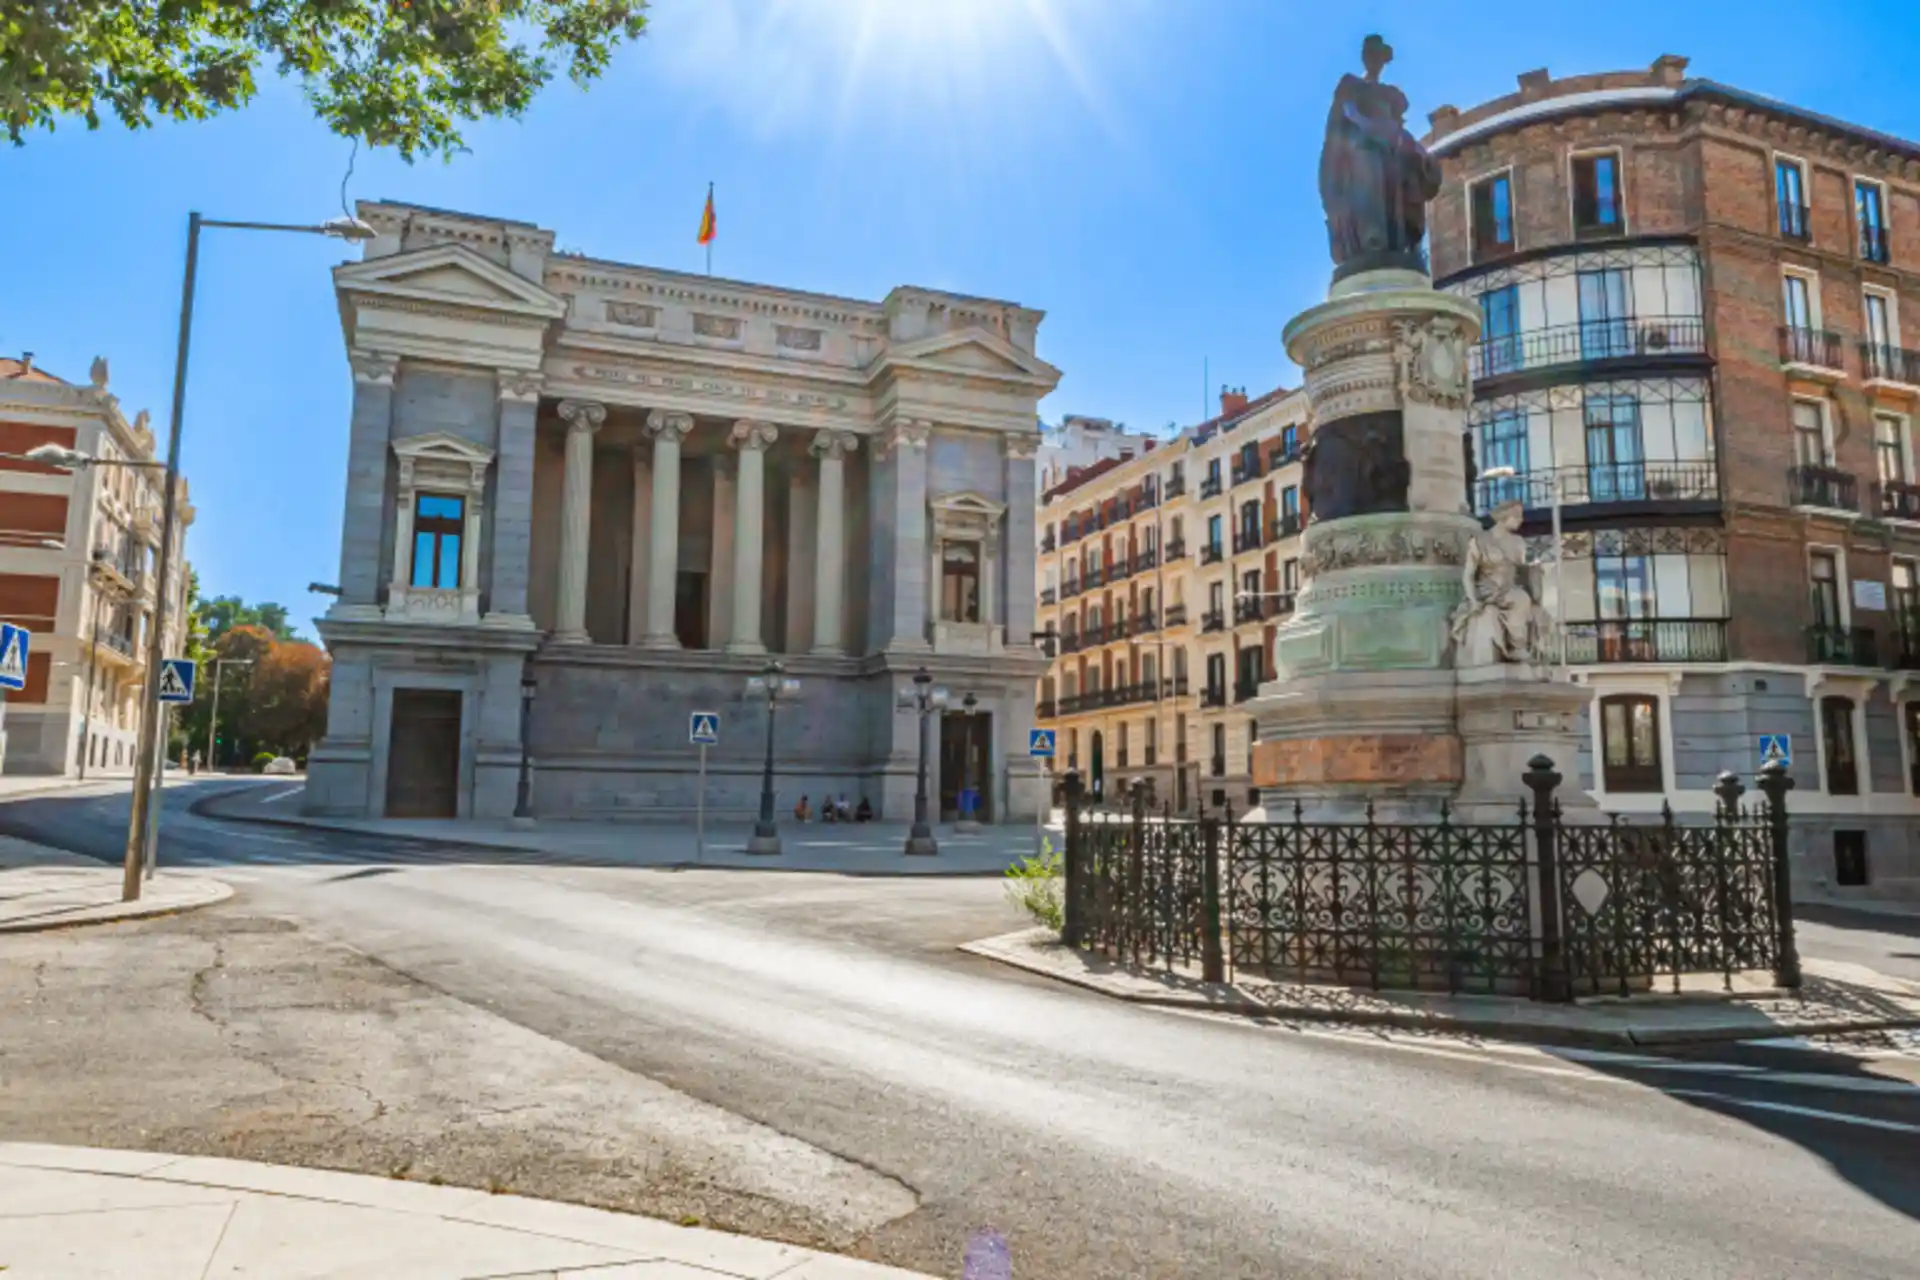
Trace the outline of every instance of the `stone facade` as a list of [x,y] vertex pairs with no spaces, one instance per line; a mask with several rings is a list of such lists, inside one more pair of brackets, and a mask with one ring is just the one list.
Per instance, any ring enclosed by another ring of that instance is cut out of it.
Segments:
[[[0,360],[0,456],[0,487],[0,618],[33,631],[27,688],[8,695],[0,773],[74,776],[132,769],[145,681],[145,656],[157,590],[157,561],[164,489],[147,412],[128,420],[110,389],[107,360],[96,358],[88,385],[75,384],[35,367],[31,356]],[[172,657],[182,650],[190,569],[183,559],[185,532],[195,516],[181,480],[163,651]],[[19,460],[28,450],[51,443],[113,464],[66,472]]]
[[[895,707],[895,692],[922,665],[954,696],[976,695],[987,752],[975,768],[992,819],[1032,821],[1042,785],[1025,751],[1033,683],[1045,663],[1032,645],[1036,405],[1060,374],[1034,354],[1041,313],[1014,304],[904,287],[873,303],[557,254],[552,233],[531,225],[393,204],[361,205],[378,236],[335,276],[354,384],[339,600],[319,625],[335,661],[328,734],[312,755],[307,804],[316,812],[378,814],[425,803],[458,816],[503,817],[515,808],[524,683],[536,817],[683,818],[695,810],[696,753],[686,742],[691,711],[721,712],[722,744],[709,753],[708,813],[744,817],[757,806],[766,711],[743,687],[773,657],[803,686],[776,723],[780,805],[829,793],[865,796],[889,819],[909,816],[918,746],[916,717]],[[431,728],[425,706],[458,726]]]
[[[1519,475],[1480,486],[1481,503],[1519,496],[1529,507],[1526,531],[1552,562],[1551,497],[1561,495],[1564,601],[1573,674],[1591,689],[1581,780],[1611,810],[1707,812],[1718,770],[1753,771],[1760,734],[1791,735],[1801,880],[1834,893],[1920,896],[1920,638],[1920,508],[1911,420],[1920,401],[1920,340],[1901,333],[1920,312],[1920,146],[1685,74],[1686,59],[1665,56],[1643,71],[1574,76],[1522,75],[1516,92],[1464,111],[1441,107],[1426,142],[1442,160],[1446,181],[1432,208],[1432,267],[1441,286],[1481,304],[1489,333],[1472,352],[1479,465],[1512,467]],[[1644,752],[1609,742],[1608,719],[1649,728]]]

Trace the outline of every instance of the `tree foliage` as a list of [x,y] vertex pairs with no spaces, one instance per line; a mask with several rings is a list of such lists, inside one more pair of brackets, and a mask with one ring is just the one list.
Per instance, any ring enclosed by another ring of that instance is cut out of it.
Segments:
[[256,72],[263,59],[301,83],[317,115],[334,133],[378,146],[391,145],[409,162],[421,153],[449,156],[463,148],[460,122],[522,114],[562,60],[572,80],[583,86],[604,72],[615,46],[643,32],[645,0],[5,0],[0,3],[0,112],[10,139],[19,145],[27,131],[78,115],[94,128],[108,112],[131,127],[148,127],[155,118],[202,119],[247,103],[257,91]]
[[285,608],[276,604],[247,605],[238,597],[201,598],[195,579],[188,654],[201,663],[195,701],[180,709],[170,754],[177,759],[182,751],[205,754],[217,681],[220,689],[217,757],[210,764],[230,765],[249,759],[262,750],[303,760],[311,747],[324,734],[330,663],[325,651],[293,634]]

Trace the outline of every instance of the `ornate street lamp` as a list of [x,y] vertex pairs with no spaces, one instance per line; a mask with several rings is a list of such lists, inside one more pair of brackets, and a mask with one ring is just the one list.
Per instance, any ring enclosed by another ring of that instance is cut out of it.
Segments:
[[978,703],[977,697],[971,691],[962,698],[963,716],[963,743],[960,788],[961,793],[959,818],[954,829],[960,833],[977,833],[980,829],[980,824],[975,816],[976,809],[968,805],[969,792],[973,793],[977,805],[977,793],[972,786],[972,760],[971,751],[972,723]]
[[789,698],[799,693],[799,680],[784,676],[783,664],[770,660],[760,674],[748,678],[745,686],[747,695],[765,697],[767,709],[767,732],[759,812],[753,833],[745,848],[749,854],[779,855],[782,850],[775,818],[774,800],[774,756],[776,705],[783,698]]
[[934,710],[945,710],[949,701],[948,690],[934,686],[931,674],[922,666],[912,677],[912,688],[898,690],[897,706],[917,712],[919,732],[919,749],[914,819],[903,851],[909,855],[937,855],[938,847],[928,817],[927,766],[928,717]]

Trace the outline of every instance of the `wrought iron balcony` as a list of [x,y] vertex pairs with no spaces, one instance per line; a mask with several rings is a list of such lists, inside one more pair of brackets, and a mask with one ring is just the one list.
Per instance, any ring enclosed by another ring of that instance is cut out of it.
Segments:
[[1297,511],[1287,511],[1282,513],[1274,520],[1272,536],[1275,540],[1296,536],[1301,532],[1302,525],[1301,514]]
[[1859,228],[1859,255],[1863,260],[1886,265],[1890,260],[1887,230],[1885,226],[1864,225]]
[[1233,693],[1235,703],[1245,702],[1257,696],[1259,682],[1255,680],[1249,680],[1242,678],[1235,681]]
[[1808,663],[1868,667],[1879,666],[1875,633],[1868,628],[1828,626],[1817,624],[1806,629]]
[[1184,538],[1172,538],[1165,543],[1165,558],[1169,564],[1185,558],[1187,551],[1186,543]]
[[1135,614],[1129,623],[1131,634],[1136,636],[1150,633],[1158,629],[1158,620],[1154,611],[1143,609]]
[[1226,625],[1224,610],[1218,609],[1209,609],[1202,617],[1202,632],[1215,632],[1224,630]]
[[1199,497],[1203,500],[1219,496],[1223,491],[1223,485],[1221,479],[1216,475],[1210,475],[1202,480],[1199,490]]
[[1035,705],[1035,718],[1041,720],[1055,719],[1059,711],[1057,701],[1053,699],[1039,699]]
[[1233,550],[1236,555],[1258,550],[1265,544],[1258,528],[1235,530],[1233,537]]
[[1717,501],[1719,497],[1718,469],[1713,461],[1642,461],[1537,470],[1514,476],[1480,480],[1476,490],[1482,514],[1509,501],[1519,501],[1530,510],[1550,508],[1557,483],[1563,507],[1597,503],[1684,501]]
[[1143,746],[1143,765],[1149,767],[1156,765],[1157,761],[1156,745],[1150,741]]
[[1060,650],[1064,655],[1080,651],[1084,646],[1081,636],[1079,632],[1070,630],[1061,633],[1059,639]]
[[1134,569],[1130,560],[1126,556],[1121,555],[1105,568],[1106,582],[1110,584],[1124,580],[1132,576]]
[[1804,241],[1810,240],[1810,209],[1807,205],[1781,203],[1779,207],[1779,228],[1782,235],[1788,238]]
[[1083,643],[1086,647],[1095,647],[1106,642],[1108,635],[1108,628],[1103,624],[1095,624],[1085,627],[1082,633]]
[[1185,625],[1188,620],[1187,610],[1184,603],[1177,603],[1166,607],[1163,616],[1164,627],[1171,628]]
[[96,631],[94,638],[96,644],[130,658],[134,657],[134,644],[131,636],[111,631]]
[[1278,445],[1271,449],[1267,456],[1267,466],[1269,471],[1275,470],[1283,466],[1289,465],[1302,461],[1302,451],[1297,443],[1290,448],[1283,445]]
[[1148,571],[1158,567],[1159,561],[1159,554],[1158,549],[1149,547],[1138,551],[1132,559],[1132,569],[1136,574]]
[[1861,343],[1859,349],[1863,371],[1868,380],[1886,381],[1920,387],[1920,352],[1885,344]]
[[1831,467],[1806,464],[1793,467],[1789,472],[1791,505],[1816,507],[1851,512],[1859,511],[1857,479],[1851,474]]
[[1481,380],[1538,369],[1599,360],[1698,355],[1706,353],[1704,322],[1698,317],[1674,316],[1648,316],[1577,322],[1487,338],[1471,347],[1470,362],[1474,379]]
[[1289,591],[1265,597],[1267,617],[1274,618],[1291,615],[1296,609],[1296,593]]
[[1876,509],[1883,518],[1920,521],[1920,485],[1906,482],[1884,481],[1876,485]]
[[1040,551],[1045,554],[1057,550],[1057,543],[1054,531],[1050,528],[1042,537],[1040,544]]
[[1103,567],[1097,565],[1088,567],[1084,571],[1083,581],[1086,589],[1090,590],[1100,587],[1105,579]]
[[1727,660],[1727,619],[1612,619],[1599,621],[1567,624],[1567,662],[1576,665],[1631,663],[1723,662]]
[[1234,617],[1236,625],[1258,622],[1264,619],[1263,599],[1258,596],[1241,596],[1234,601]]
[[1083,588],[1079,578],[1069,577],[1064,580],[1060,592],[1061,600],[1070,599],[1076,597],[1082,593]]
[[[1212,756],[1210,762],[1210,776],[1217,777],[1224,777],[1226,773],[1226,764],[1224,756]],[[1217,705],[1224,705],[1223,702]]]
[[1222,686],[1207,686],[1200,693],[1200,705],[1205,708],[1217,708],[1227,706],[1227,690]]
[[1781,363],[1838,371],[1842,370],[1841,345],[1840,335],[1834,331],[1783,325],[1778,328]]
[[1250,466],[1242,458],[1236,457],[1230,462],[1231,483],[1236,486],[1260,478],[1264,472],[1257,452]]
[[1040,596],[1040,603],[1044,606],[1051,606],[1057,604],[1058,598],[1058,590],[1052,586],[1041,589]]
[[1222,545],[1218,543],[1209,543],[1202,546],[1200,554],[1201,564],[1212,564],[1221,562],[1225,555]]

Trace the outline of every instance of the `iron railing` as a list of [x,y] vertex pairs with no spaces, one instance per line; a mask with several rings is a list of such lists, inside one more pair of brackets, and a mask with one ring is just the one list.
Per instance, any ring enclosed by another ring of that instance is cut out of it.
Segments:
[[1543,368],[1599,360],[1705,354],[1706,350],[1704,323],[1699,317],[1647,316],[1584,321],[1489,337],[1473,345],[1469,355],[1474,379],[1486,379]]
[[1235,529],[1232,540],[1233,550],[1236,555],[1260,549],[1264,544],[1260,529]]
[[1884,225],[1869,225],[1859,227],[1859,256],[1866,261],[1882,264],[1886,264],[1890,260],[1887,230]]
[[1061,599],[1071,599],[1081,594],[1083,589],[1081,582],[1077,577],[1067,577],[1063,581],[1060,591]]
[[1842,367],[1840,334],[1832,331],[1787,325],[1779,326],[1780,358],[1783,363],[1838,370]]
[[1241,678],[1235,681],[1233,692],[1233,699],[1235,703],[1245,702],[1257,696],[1260,681]]
[[1186,482],[1184,473],[1179,473],[1172,476],[1167,482],[1164,492],[1166,498],[1172,498],[1182,496],[1186,493]]
[[1859,350],[1863,370],[1866,379],[1889,381],[1910,385],[1920,385],[1920,352],[1887,344],[1860,343]]
[[1159,552],[1157,548],[1148,547],[1138,551],[1132,558],[1132,569],[1136,574],[1159,567]]
[[1216,475],[1210,475],[1202,479],[1199,489],[1199,497],[1203,500],[1219,496],[1223,491],[1223,484],[1221,478]]
[[1227,692],[1224,687],[1210,685],[1202,689],[1200,696],[1200,706],[1207,708],[1224,707],[1227,703]]
[[1201,564],[1210,564],[1217,563],[1223,560],[1225,554],[1223,546],[1218,543],[1207,543],[1202,546],[1200,554]]
[[1303,527],[1299,511],[1287,511],[1280,514],[1274,521],[1272,537],[1276,540],[1297,536]]
[[1302,448],[1296,443],[1290,448],[1280,444],[1270,450],[1267,457],[1267,469],[1271,471],[1302,461]]
[[1803,204],[1780,203],[1778,208],[1779,216],[1779,229],[1782,235],[1788,238],[1805,241],[1810,239],[1810,208]]
[[1056,535],[1053,529],[1049,528],[1047,532],[1043,534],[1040,544],[1040,552],[1049,554],[1057,549]]
[[1816,624],[1806,629],[1808,663],[1868,667],[1879,666],[1876,634],[1869,628]]
[[1791,505],[1817,507],[1854,512],[1859,511],[1857,478],[1850,473],[1824,465],[1803,464],[1791,467],[1788,474]]
[[1567,663],[1578,665],[1625,663],[1659,663],[1723,662],[1727,660],[1727,619],[1615,619],[1566,624]]
[[1165,544],[1164,549],[1165,559],[1169,564],[1185,558],[1187,549],[1185,539],[1182,537],[1169,539]]
[[1710,460],[1685,461],[1635,461],[1533,470],[1519,475],[1479,480],[1477,490],[1480,512],[1485,513],[1509,501],[1519,501],[1530,510],[1551,508],[1557,484],[1563,507],[1595,503],[1679,501],[1715,501],[1720,497],[1717,464]]
[[1250,465],[1242,457],[1236,457],[1231,460],[1230,467],[1231,484],[1235,486],[1260,478],[1264,472],[1257,451]]
[[1920,521],[1920,485],[1897,481],[1884,481],[1875,486],[1876,496],[1876,509],[1883,518],[1889,518]]
[[1258,596],[1244,596],[1235,599],[1233,608],[1235,625],[1261,621],[1263,617],[1262,599]]
[[1056,604],[1058,600],[1058,593],[1055,587],[1044,587],[1040,593],[1040,603],[1044,606],[1051,606]]
[[1177,603],[1166,607],[1163,616],[1163,623],[1165,627],[1170,628],[1186,625],[1188,619],[1186,606],[1182,603]]
[[1225,626],[1225,618],[1223,609],[1210,609],[1202,615],[1202,632],[1212,632],[1224,630]]
[[1035,719],[1044,720],[1056,718],[1058,713],[1058,704],[1056,699],[1038,699],[1035,705]]

